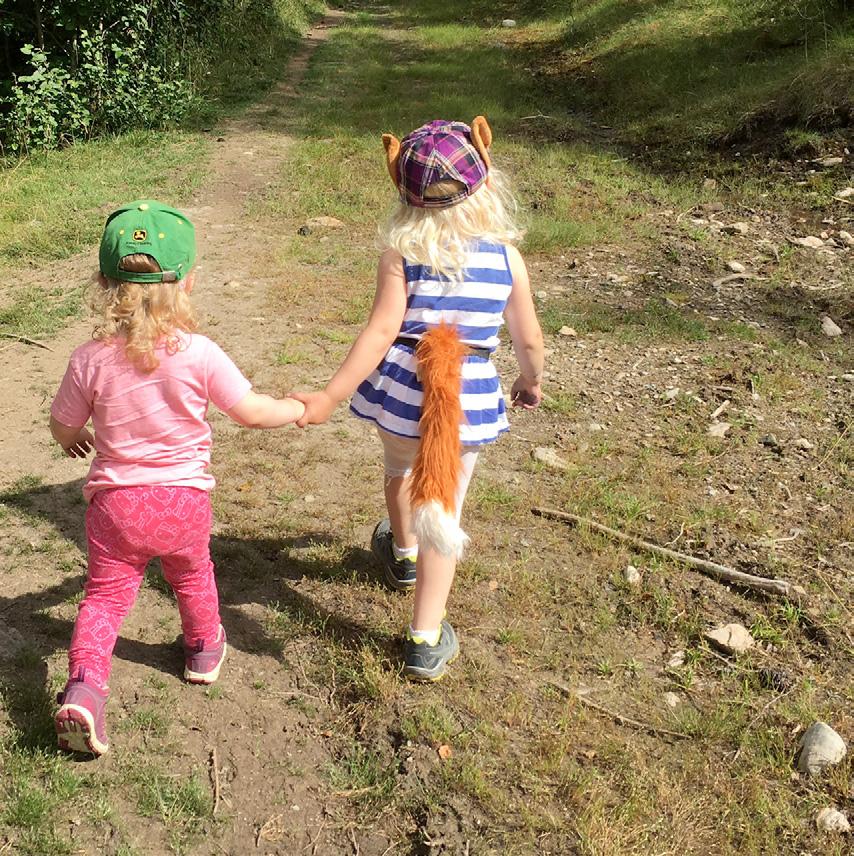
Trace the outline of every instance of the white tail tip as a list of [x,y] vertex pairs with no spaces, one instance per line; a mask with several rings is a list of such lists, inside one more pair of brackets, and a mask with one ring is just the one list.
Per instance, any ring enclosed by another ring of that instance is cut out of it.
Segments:
[[446,556],[454,556],[458,559],[462,558],[463,552],[469,541],[468,537],[459,525],[454,515],[446,511],[439,502],[432,500],[414,510],[414,529],[420,548],[431,548]]

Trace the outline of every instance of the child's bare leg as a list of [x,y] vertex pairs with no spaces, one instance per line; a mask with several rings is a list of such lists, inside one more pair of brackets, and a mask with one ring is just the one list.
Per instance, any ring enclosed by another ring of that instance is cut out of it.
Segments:
[[[448,598],[453,581],[456,567],[456,556],[444,556],[438,551],[428,548],[420,548],[417,562],[415,594],[412,629],[430,631],[437,630],[444,616]],[[459,523],[464,502],[476,462],[478,454],[477,449],[470,451],[464,451],[462,457],[462,467],[456,497],[456,516]]]
[[409,476],[395,476],[385,478],[385,498],[395,545],[401,549],[415,548],[417,543],[412,527],[412,519],[409,495]]
[[422,548],[418,554],[414,606],[412,624],[412,629],[432,631],[439,627],[443,618],[456,567],[456,556],[444,556],[435,550]]

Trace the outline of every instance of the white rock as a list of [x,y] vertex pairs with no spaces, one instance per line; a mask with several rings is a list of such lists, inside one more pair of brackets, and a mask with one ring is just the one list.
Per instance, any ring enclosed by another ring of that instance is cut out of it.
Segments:
[[821,329],[824,334],[829,337],[837,337],[842,335],[842,329],[827,315],[821,316]]
[[575,337],[578,335],[575,329],[569,326],[564,325],[560,328],[559,333],[560,335],[570,337]]
[[604,426],[600,424],[595,422],[591,422],[588,427],[588,430],[592,433],[600,432],[604,430]]
[[665,400],[670,401],[674,401],[678,396],[680,392],[680,387],[672,387],[665,390],[664,395]]
[[663,700],[667,706],[671,708],[675,708],[681,703],[681,699],[676,693],[672,692],[666,692],[663,696]]
[[808,236],[804,237],[790,238],[790,242],[795,245],[810,249],[820,249],[824,247],[824,242],[820,237],[814,236]]
[[566,470],[570,467],[565,460],[559,456],[555,449],[548,447],[538,447],[532,450],[532,456],[534,460],[554,469],[562,470]]
[[707,428],[707,434],[712,437],[723,438],[731,428],[730,423],[724,422],[714,422]]
[[624,571],[624,580],[630,585],[639,585],[641,581],[641,575],[637,569],[637,568],[632,565],[628,565]]
[[828,157],[818,158],[813,161],[823,167],[828,168],[840,165],[843,163],[843,158],[839,156],[830,156]]
[[847,199],[854,196],[854,187],[847,187],[834,194],[835,198],[840,199]]
[[839,230],[837,237],[842,244],[847,247],[854,247],[854,235],[845,230]]
[[849,382],[854,382],[854,373],[844,373],[842,376],[842,380]]
[[535,293],[536,298],[540,300],[544,300],[548,298],[548,294],[545,290],[540,290]]
[[686,654],[684,650],[675,651],[667,663],[667,667],[673,669],[679,668],[685,664],[686,658]]
[[750,230],[748,224],[743,222],[735,222],[735,223],[724,225],[721,229],[722,233],[733,235],[741,235],[743,236],[748,234]]
[[713,191],[717,189],[717,181],[712,178],[706,178],[703,183],[703,189],[707,191]]
[[845,833],[849,832],[851,828],[846,815],[835,808],[831,807],[825,807],[818,812],[815,819],[816,825],[819,830],[826,833],[831,832]]
[[799,744],[800,752],[797,765],[800,772],[812,775],[818,774],[827,767],[837,764],[845,757],[847,750],[845,743],[841,736],[828,725],[821,721],[815,721],[804,733]]
[[755,641],[747,629],[740,624],[732,623],[704,632],[703,637],[726,653],[733,654],[743,653],[754,645]]
[[814,448],[814,446],[808,439],[801,437],[796,441],[795,445],[800,449],[808,451]]
[[502,27],[509,28],[516,28],[517,24],[516,20],[507,18],[502,20]]
[[733,273],[740,274],[745,273],[746,269],[745,265],[739,262],[735,261],[729,261],[726,265],[729,270]]

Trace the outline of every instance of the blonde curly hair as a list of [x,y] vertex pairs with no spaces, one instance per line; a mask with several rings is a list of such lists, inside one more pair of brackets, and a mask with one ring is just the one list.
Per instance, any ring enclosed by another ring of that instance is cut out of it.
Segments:
[[[437,273],[455,282],[461,281],[471,243],[475,238],[500,243],[517,243],[524,235],[524,231],[517,222],[518,205],[503,174],[493,166],[489,171],[489,179],[473,194],[455,205],[445,208],[423,208],[411,206],[400,200],[396,203],[381,233],[381,239],[385,247],[395,249],[405,260],[429,266]],[[430,185],[425,192],[425,197],[445,198],[462,187],[459,182],[448,180]]]
[[[192,332],[198,327],[189,297],[184,287],[186,279],[180,282],[138,283],[116,280],[99,274],[90,295],[90,304],[98,319],[93,335],[94,339],[105,341],[114,339],[123,340],[126,354],[131,363],[142,372],[151,373],[161,364],[155,352],[156,345],[164,343],[167,354],[175,354],[181,347],[180,332]],[[156,260],[147,254],[136,254],[123,257],[119,266],[122,270],[144,273],[155,273],[162,270]]]

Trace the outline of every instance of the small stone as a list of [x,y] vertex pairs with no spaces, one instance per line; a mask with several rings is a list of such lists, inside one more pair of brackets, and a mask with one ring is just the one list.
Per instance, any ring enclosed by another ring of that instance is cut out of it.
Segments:
[[812,450],[815,446],[807,439],[802,437],[797,439],[795,444],[797,448],[807,451]]
[[676,650],[667,663],[667,667],[671,669],[677,669],[684,665],[686,661],[686,654],[684,650]]
[[547,466],[553,469],[566,470],[570,467],[565,460],[559,456],[555,449],[548,447],[538,447],[532,450],[532,456],[534,460]]
[[838,156],[830,156],[816,159],[814,162],[825,168],[829,168],[841,165],[843,164],[843,158]]
[[746,236],[750,230],[748,224],[743,222],[736,222],[735,223],[724,225],[720,230],[725,234]]
[[841,376],[843,381],[850,382],[854,382],[854,373],[845,373]]
[[840,230],[837,234],[838,241],[844,246],[849,247],[854,247],[854,235],[845,230]]
[[782,455],[783,449],[781,445],[774,434],[767,434],[760,438],[760,444],[769,449],[777,455]]
[[666,705],[671,708],[677,708],[681,702],[680,697],[676,693],[672,692],[666,692],[663,696],[663,700]]
[[507,28],[516,28],[517,24],[516,20],[507,18],[502,20],[502,27]]
[[740,274],[745,273],[746,269],[745,265],[739,262],[735,261],[728,261],[726,267],[733,273]]
[[308,504],[314,503],[316,501],[316,497],[313,495],[309,494],[304,496],[304,501]]
[[560,328],[559,333],[561,336],[572,337],[577,337],[577,331],[573,328],[565,325]]
[[706,178],[703,182],[702,186],[704,190],[709,191],[713,191],[717,189],[717,181],[712,178]]
[[707,428],[707,434],[712,437],[723,438],[731,428],[731,424],[726,422],[714,422]]
[[847,187],[834,194],[835,199],[846,199],[854,197],[854,187]]
[[790,243],[799,246],[810,249],[820,249],[824,247],[824,242],[819,236],[808,236],[804,237],[789,238]]
[[604,430],[604,426],[596,422],[591,422],[588,426],[588,430],[592,433],[600,432]]
[[823,315],[821,318],[821,329],[824,334],[829,337],[837,337],[843,334],[840,327],[833,321],[829,315]]
[[730,654],[737,654],[745,652],[754,645],[755,641],[747,629],[740,624],[733,623],[704,632],[703,637],[724,652]]
[[849,832],[851,828],[848,820],[845,814],[833,807],[825,807],[818,812],[815,819],[816,825],[819,831],[827,833],[833,832],[844,833]]
[[797,767],[800,772],[815,776],[829,766],[837,764],[845,757],[847,750],[845,743],[841,736],[828,725],[821,721],[813,722],[803,735],[799,744],[800,752]]
[[540,290],[535,293],[536,298],[540,300],[544,300],[548,298],[548,294],[545,290]]
[[675,401],[678,396],[680,392],[680,387],[672,387],[665,390],[663,398],[668,401]]
[[637,568],[632,565],[628,565],[624,571],[624,578],[627,583],[634,586],[641,584],[641,575]]
[[306,224],[310,228],[318,228],[337,229],[345,226],[344,222],[334,217],[324,215],[320,215],[309,219]]

